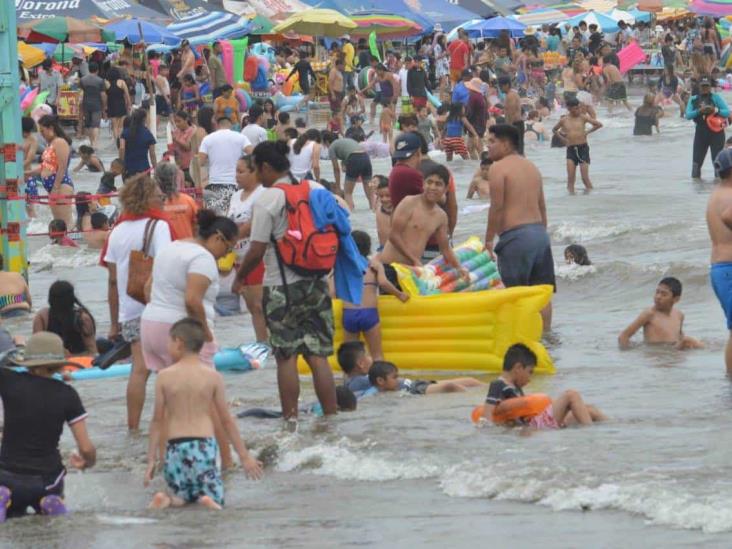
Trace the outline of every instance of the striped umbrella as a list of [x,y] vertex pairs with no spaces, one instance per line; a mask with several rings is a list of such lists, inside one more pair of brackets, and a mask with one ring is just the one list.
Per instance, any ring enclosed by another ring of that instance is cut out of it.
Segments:
[[182,39],[187,39],[193,45],[209,43],[218,40],[240,38],[250,33],[252,26],[251,20],[230,13],[218,12],[211,12],[206,14],[196,15],[169,25],[167,29],[175,35]]
[[717,17],[724,17],[732,14],[732,0],[695,0],[689,5],[689,10],[699,15]]
[[416,35],[422,33],[423,29],[419,24],[403,16],[375,12],[371,13],[359,13],[349,14],[350,19],[359,26],[351,32],[357,36],[364,36],[374,32],[381,38],[389,39]]
[[535,26],[547,24],[552,24],[562,22],[570,18],[567,14],[559,10],[552,8],[541,8],[521,15],[515,16],[516,19],[527,26]]

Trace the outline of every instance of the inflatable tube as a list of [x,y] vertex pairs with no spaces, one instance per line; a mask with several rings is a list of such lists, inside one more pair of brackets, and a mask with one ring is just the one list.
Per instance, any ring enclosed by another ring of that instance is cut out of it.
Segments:
[[528,419],[540,415],[552,402],[551,398],[544,394],[537,393],[521,397],[508,399],[501,402],[493,409],[492,420],[495,423],[503,423],[520,419]]
[[380,53],[378,48],[377,41],[377,37],[375,31],[373,31],[369,34],[369,38],[368,40],[370,52],[373,56],[377,58],[380,63],[382,62]]
[[258,71],[259,67],[259,61],[257,55],[249,55],[246,59],[244,66],[243,79],[248,82],[253,82],[257,76]]
[[38,95],[41,88],[34,88],[26,94],[20,102],[21,111],[25,111],[31,108],[33,102]]
[[[221,348],[214,357],[214,364],[217,370],[223,372],[245,372],[261,368],[265,363],[270,353],[270,349],[268,345],[261,343],[253,343],[234,348]],[[74,381],[123,377],[129,376],[132,367],[130,363],[122,363],[113,365],[106,369],[91,367],[68,372],[70,377]],[[91,365],[92,357],[80,357],[88,360]],[[78,357],[73,359],[78,362]]]
[[436,108],[440,108],[442,106],[442,102],[430,92],[428,90],[427,93],[427,98],[432,105]]
[[37,108],[41,105],[45,104],[47,98],[50,92],[49,91],[45,91],[38,94],[32,102],[31,106],[27,109],[25,111],[26,114],[30,114],[33,110]]
[[243,76],[245,60],[249,40],[248,36],[243,38],[235,40],[230,40],[232,47],[233,53],[232,82],[233,85],[244,80]]
[[[278,111],[288,112],[286,110],[292,110],[297,107],[297,105],[303,101],[303,95],[299,94],[290,96],[286,96],[282,93],[278,93],[271,97]],[[289,109],[285,109],[289,107]]]
[[[537,374],[552,374],[555,370],[551,358],[541,342],[542,324],[540,312],[552,297],[552,285],[536,286],[412,297],[406,304],[391,296],[380,296],[378,306],[381,319],[382,341],[385,359],[394,362],[401,370],[501,372],[505,351],[514,343],[525,343],[538,357]],[[342,315],[343,303],[335,299],[333,307],[335,329],[334,340],[334,353],[343,341]],[[309,376],[310,370],[301,358],[298,363],[299,373]],[[334,371],[340,371],[335,356],[330,356],[329,361]]]
[[[357,82],[357,88],[359,92],[368,86],[368,81],[369,73],[374,71],[371,67],[365,67],[358,73]],[[374,98],[374,93],[373,88],[364,93],[365,97],[370,98]]]
[[237,88],[235,92],[235,96],[239,104],[239,109],[241,113],[247,112],[249,107],[252,103],[250,97],[248,100],[248,95],[243,89]]
[[233,71],[234,61],[234,50],[230,41],[226,40],[220,40],[219,42],[222,53],[222,63],[228,84],[236,81],[233,79],[234,69]]

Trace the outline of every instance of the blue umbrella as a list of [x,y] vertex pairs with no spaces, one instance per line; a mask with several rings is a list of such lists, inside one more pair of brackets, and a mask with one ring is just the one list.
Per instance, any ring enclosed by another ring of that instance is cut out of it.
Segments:
[[467,31],[469,36],[478,31],[480,37],[497,38],[503,30],[508,31],[511,37],[523,37],[526,26],[522,23],[513,19],[500,16],[494,18],[482,20],[473,20],[462,27]]
[[181,41],[181,39],[164,27],[139,19],[132,18],[130,19],[124,19],[105,25],[104,28],[114,32],[118,41],[126,39],[133,44],[144,42],[150,44],[162,44],[174,46],[178,45]]

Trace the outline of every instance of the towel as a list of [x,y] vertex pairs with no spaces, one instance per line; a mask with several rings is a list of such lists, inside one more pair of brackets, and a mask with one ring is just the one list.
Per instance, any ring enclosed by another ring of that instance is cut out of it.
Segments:
[[310,192],[309,200],[315,226],[321,231],[328,225],[333,225],[339,235],[339,246],[334,271],[336,296],[355,305],[360,305],[363,291],[363,276],[368,266],[368,261],[360,253],[351,235],[351,227],[347,211],[339,206],[334,197],[327,189],[315,189]]

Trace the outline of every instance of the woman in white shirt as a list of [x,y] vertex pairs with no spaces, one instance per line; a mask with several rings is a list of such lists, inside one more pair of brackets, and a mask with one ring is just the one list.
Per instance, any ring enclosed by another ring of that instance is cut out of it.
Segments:
[[297,138],[289,142],[290,150],[288,154],[288,158],[290,162],[290,170],[293,176],[297,181],[301,181],[305,179],[319,181],[320,177],[320,167],[321,135],[319,131],[315,129],[309,129]]
[[150,372],[146,369],[140,341],[140,321],[145,305],[127,294],[127,287],[129,271],[129,257],[132,250],[142,250],[147,225],[151,223],[152,236],[150,240],[149,255],[155,258],[165,246],[169,245],[172,240],[170,226],[161,215],[163,196],[158,187],[149,176],[142,174],[128,179],[120,192],[119,198],[123,210],[102,251],[102,264],[108,268],[108,298],[111,324],[110,339],[120,335],[131,344],[132,360],[132,369],[127,387],[127,402],[128,426],[130,430],[138,430],[145,399],[146,383]]
[[[236,169],[236,181],[239,189],[232,195],[228,212],[228,216],[238,227],[238,241],[234,249],[236,256],[236,267],[232,273],[236,273],[241,262],[249,249],[252,215],[254,202],[264,189],[258,182],[250,156],[245,155],[238,161]],[[241,294],[251,315],[257,342],[268,342],[268,332],[262,306],[263,291],[264,263],[260,262],[259,266],[245,277]],[[230,279],[233,283],[234,276]]]

